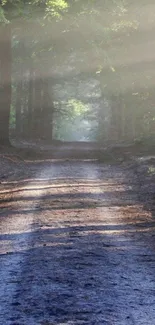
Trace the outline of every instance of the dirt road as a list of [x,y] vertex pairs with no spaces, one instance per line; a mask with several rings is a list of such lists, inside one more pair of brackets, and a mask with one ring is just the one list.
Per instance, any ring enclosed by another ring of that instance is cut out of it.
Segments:
[[154,220],[150,213],[146,211],[139,197],[139,189],[137,179],[133,171],[121,166],[111,166],[99,164],[92,162],[69,162],[49,163],[30,165],[25,176],[19,181],[1,182],[0,239],[0,325],[79,325],[86,324],[93,325],[97,324],[118,325],[155,325],[155,243]]

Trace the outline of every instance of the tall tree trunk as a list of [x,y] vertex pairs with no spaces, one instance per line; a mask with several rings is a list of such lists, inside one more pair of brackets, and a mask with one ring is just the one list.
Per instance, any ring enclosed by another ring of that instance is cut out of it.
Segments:
[[111,139],[113,142],[117,142],[120,138],[120,118],[119,101],[119,96],[117,95],[112,95],[111,98],[111,126],[110,131],[111,135]]
[[24,44],[23,40],[20,40],[18,48],[19,54],[18,54],[20,59],[18,64],[19,68],[19,71],[17,79],[16,96],[16,108],[15,106],[16,112],[16,135],[21,136],[23,129],[22,113],[22,109],[23,93],[24,93],[23,88],[23,75],[24,69],[23,67],[24,63],[22,57],[23,59],[24,51]]
[[41,113],[41,104],[42,98],[41,94],[42,88],[42,82],[40,74],[38,71],[35,71],[34,88],[34,102],[33,119],[33,137],[36,138],[40,137],[41,135],[41,128],[42,130],[41,120],[42,116],[41,118],[42,111]]
[[31,139],[32,135],[33,119],[33,112],[34,96],[34,72],[33,65],[30,61],[29,72],[28,89],[28,117],[27,121],[28,123],[27,128],[28,134]]
[[121,135],[123,141],[125,138],[125,105],[123,96],[122,95],[121,106]]
[[135,136],[135,132],[134,119],[132,115],[133,114],[132,109],[133,102],[132,101],[133,95],[129,92],[125,94],[125,123],[124,121],[125,127],[125,140],[127,141],[131,141],[133,140]]
[[17,84],[16,91],[16,135],[21,135],[22,127],[21,129],[22,123],[22,115],[21,111],[22,103],[22,79],[20,79]]
[[53,136],[53,123],[54,107],[53,103],[50,97],[49,90],[48,79],[46,78],[44,79],[43,94],[43,108],[42,112],[43,120],[43,135],[46,141],[51,142],[52,142]]
[[9,139],[9,119],[10,115],[11,99],[11,28],[10,24],[9,24],[2,27],[0,27],[0,74],[1,78],[0,83],[1,87],[0,92],[0,144],[4,145],[8,145],[10,144]]

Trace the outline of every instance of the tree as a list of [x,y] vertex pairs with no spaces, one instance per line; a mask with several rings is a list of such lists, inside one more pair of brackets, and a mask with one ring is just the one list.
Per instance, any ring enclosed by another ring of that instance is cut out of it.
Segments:
[[0,70],[1,74],[0,87],[0,144],[7,145],[9,145],[9,118],[10,114],[11,98],[11,29],[10,24],[6,24],[6,25],[0,28]]
[[[30,1],[20,1],[2,0],[0,3],[0,56],[1,78],[1,91],[0,114],[0,144],[9,145],[9,121],[11,102],[11,41],[11,28],[15,27],[8,20],[12,21],[13,17],[18,17],[20,23],[19,17],[27,15],[27,19],[31,19],[31,14],[32,10],[37,11],[35,10],[39,9],[39,18],[42,17],[48,18],[50,16],[59,16],[63,10],[66,10],[67,6],[67,2],[63,0],[53,1],[41,1],[36,0]],[[17,27],[18,22],[15,26]]]

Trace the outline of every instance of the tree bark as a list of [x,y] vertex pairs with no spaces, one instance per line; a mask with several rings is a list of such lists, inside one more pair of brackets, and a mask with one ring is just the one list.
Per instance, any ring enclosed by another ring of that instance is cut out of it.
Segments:
[[2,27],[1,25],[0,30],[0,73],[1,77],[0,84],[0,133],[0,144],[5,145],[10,145],[9,138],[9,119],[10,115],[11,99],[11,28],[10,24],[9,24]]
[[22,123],[22,112],[21,114],[22,100],[22,73],[20,73],[20,79],[18,81],[16,89],[16,135],[21,135],[22,127],[21,129]]
[[49,90],[48,79],[45,78],[44,80],[43,89],[43,108],[42,112],[43,120],[43,135],[44,139],[48,142],[52,142],[53,136],[53,122],[54,106],[52,101],[50,97]]
[[32,129],[33,137],[36,138],[40,137],[41,135],[42,126],[41,119],[42,118],[41,113],[42,115],[41,108],[41,104],[42,98],[41,94],[42,88],[42,82],[41,77],[39,71],[35,71],[34,88],[34,100],[33,107],[34,105],[33,114],[33,125]]
[[29,138],[33,137],[32,136],[33,120],[33,111],[34,95],[34,72],[33,65],[30,61],[29,72],[28,89],[28,116],[27,123],[28,121],[27,129]]

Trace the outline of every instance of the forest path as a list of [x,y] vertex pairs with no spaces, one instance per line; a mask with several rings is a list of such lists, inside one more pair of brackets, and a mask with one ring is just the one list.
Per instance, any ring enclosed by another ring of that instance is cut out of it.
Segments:
[[155,315],[155,251],[154,220],[150,213],[146,211],[143,204],[139,199],[139,190],[138,181],[133,170],[125,167],[105,165],[90,161],[47,162],[35,166],[35,177],[32,178],[30,165],[28,178],[19,181],[1,182],[0,241],[0,325],[54,325],[58,324],[75,325],[85,324],[130,325],[154,325]]

